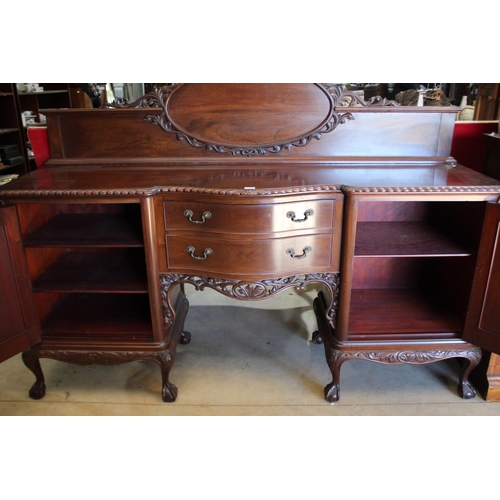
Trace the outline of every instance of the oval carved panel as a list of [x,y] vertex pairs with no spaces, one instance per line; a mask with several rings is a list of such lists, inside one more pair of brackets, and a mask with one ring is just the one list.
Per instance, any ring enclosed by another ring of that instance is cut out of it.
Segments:
[[394,105],[393,101],[378,98],[368,103],[339,85],[306,83],[302,84],[226,84],[215,83],[211,84],[170,84],[154,90],[132,103],[119,99],[110,107],[125,108],[161,108],[160,112],[146,115],[144,119],[158,126],[194,147],[224,153],[247,156],[279,152],[296,147],[304,147],[313,139],[319,140],[322,134],[331,132],[340,124],[353,119],[351,112],[339,113],[336,108],[348,108],[352,106],[377,106]]
[[241,146],[246,147],[255,147],[293,142],[320,130],[328,121],[332,112],[332,103],[325,91],[313,84],[224,84],[186,84],[180,86],[168,101],[167,114],[175,128],[201,142],[226,145],[228,148]]

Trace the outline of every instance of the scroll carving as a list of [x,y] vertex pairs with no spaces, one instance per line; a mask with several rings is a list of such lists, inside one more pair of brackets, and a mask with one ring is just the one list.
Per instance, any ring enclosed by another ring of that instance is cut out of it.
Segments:
[[109,106],[117,108],[140,108],[155,109],[161,111],[145,115],[144,120],[158,126],[168,133],[175,135],[178,140],[184,141],[194,148],[203,148],[208,151],[214,151],[222,154],[229,153],[233,155],[254,156],[290,150],[295,147],[305,147],[312,139],[319,140],[323,134],[332,132],[338,125],[354,119],[352,112],[338,112],[335,108],[347,108],[357,106],[367,107],[376,106],[399,106],[396,102],[376,97],[367,102],[353,93],[348,91],[345,86],[332,84],[315,84],[326,96],[330,107],[326,120],[321,121],[317,126],[304,135],[273,143],[249,145],[238,145],[217,143],[200,139],[182,129],[169,114],[169,104],[176,91],[182,84],[169,84],[156,89],[131,103],[124,99],[119,99]]
[[320,282],[326,285],[330,291],[330,302],[326,309],[327,320],[334,326],[338,301],[338,287],[339,279],[337,273],[314,273],[309,274],[262,280],[231,280],[183,274],[160,274],[160,282],[165,325],[168,327],[174,321],[174,313],[169,300],[169,292],[172,286],[182,283],[187,283],[193,285],[195,289],[201,291],[207,288],[213,289],[226,296],[239,300],[262,300],[279,293],[289,288],[294,288],[298,290],[304,290],[307,285],[313,282]]
[[138,360],[148,360],[157,361],[160,356],[163,362],[170,364],[172,363],[172,356],[168,350],[162,351],[107,351],[53,350],[42,349],[36,352],[38,357],[54,359],[60,361],[80,365],[110,365],[123,364]]
[[379,107],[388,106],[397,107],[401,105],[395,101],[388,100],[379,96],[372,97],[368,102],[352,92],[348,91],[345,86],[332,84],[323,84],[323,85],[332,97],[337,107],[350,107],[354,106],[371,107]]
[[178,390],[176,386],[169,382],[169,374],[173,365],[175,354],[175,345],[170,349],[166,349],[158,351],[96,351],[74,350],[30,349],[24,351],[22,356],[25,364],[35,375],[36,380],[29,392],[31,399],[41,399],[45,394],[46,388],[44,378],[38,358],[47,358],[79,365],[114,365],[127,363],[140,360],[147,361],[154,361],[159,365],[162,377],[162,398],[164,402],[172,402],[176,399]]
[[451,358],[464,358],[473,359],[477,364],[481,358],[481,350],[475,346],[468,349],[428,350],[392,351],[350,351],[332,350],[330,354],[330,362],[335,363],[346,360],[358,359],[370,361],[382,364],[396,365],[401,364],[427,364]]
[[349,360],[365,360],[383,364],[395,365],[404,364],[426,364],[452,358],[464,358],[466,362],[463,367],[458,386],[458,392],[461,398],[468,399],[475,397],[476,393],[468,379],[471,372],[479,363],[482,353],[480,348],[475,346],[453,349],[438,349],[402,351],[393,350],[383,351],[371,351],[339,350],[332,348],[329,342],[325,342],[325,351],[326,359],[332,375],[332,381],[324,389],[325,399],[330,402],[335,402],[339,400],[340,392],[340,370],[343,363]]

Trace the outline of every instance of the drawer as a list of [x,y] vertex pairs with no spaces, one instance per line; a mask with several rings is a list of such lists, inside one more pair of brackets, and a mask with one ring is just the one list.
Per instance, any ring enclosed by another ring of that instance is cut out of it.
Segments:
[[220,232],[240,234],[261,233],[268,233],[309,229],[332,229],[334,218],[334,200],[316,200],[308,201],[300,200],[296,202],[279,203],[256,205],[205,203],[201,202],[163,202],[165,230],[191,230],[211,232]]
[[317,234],[293,237],[249,240],[244,239],[230,240],[219,238],[174,235],[166,237],[168,271],[197,272],[208,276],[219,275],[250,275],[275,274],[282,276],[300,274],[307,271],[338,272],[338,258],[332,266],[332,255],[333,235],[327,234]]

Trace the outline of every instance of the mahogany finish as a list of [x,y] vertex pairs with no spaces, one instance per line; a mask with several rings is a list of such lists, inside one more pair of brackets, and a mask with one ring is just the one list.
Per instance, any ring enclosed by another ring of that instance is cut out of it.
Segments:
[[23,253],[21,234],[17,217],[15,206],[0,207],[0,289],[1,293],[0,308],[0,315],[2,327],[0,329],[0,361],[6,360],[26,348],[41,341],[40,326],[35,308],[34,301],[30,288],[28,269]]
[[[257,84],[237,84],[222,86],[215,84],[192,84],[179,87],[171,97],[168,104],[168,116],[178,130],[193,136],[200,142],[225,145],[230,148],[240,145],[248,148],[270,143],[289,143],[301,137],[308,136],[316,129],[320,128],[327,122],[332,110],[332,104],[327,92],[321,87],[307,84],[270,84],[265,86]],[[294,122],[289,118],[300,110],[300,114],[296,115]],[[204,112],[200,116],[200,108]]]
[[[500,133],[496,134],[483,134],[484,141],[485,147],[485,153],[482,168],[483,173],[492,177],[496,179],[500,179]],[[498,131],[500,132],[500,126]]]
[[[472,373],[474,381],[484,398],[488,401],[500,401],[500,356],[485,350],[479,368]],[[500,135],[496,134],[484,134],[485,148],[485,152],[482,172],[500,181]]]
[[106,250],[85,252],[77,251],[65,252],[33,282],[32,288],[34,292],[56,291],[72,292],[148,293],[145,257],[144,251],[126,249],[118,251],[106,249]]
[[[23,360],[37,378],[29,396],[42,398],[46,387],[38,358],[49,358],[79,364],[117,364],[143,359],[156,361],[161,368],[163,401],[174,402],[179,391],[169,380],[178,343],[189,344],[190,334],[182,330],[189,307],[182,287],[188,283],[200,290],[210,288],[237,300],[261,300],[291,288],[301,289],[318,282],[324,290],[313,303],[319,326],[312,341],[323,344],[333,381],[324,388],[327,401],[339,400],[341,366],[347,360],[360,359],[389,364],[434,362],[450,358],[465,358],[457,392],[466,399],[476,394],[468,379],[481,357],[481,346],[500,353],[498,305],[500,266],[495,243],[498,237],[500,184],[493,179],[459,165],[449,156],[456,108],[403,108],[379,99],[368,104],[338,86],[303,84],[185,84],[161,88],[133,103],[118,103],[116,109],[47,111],[51,158],[44,169],[21,177],[0,189],[0,199],[16,205],[18,215],[13,217],[12,206],[0,210],[0,215],[18,227],[16,261],[9,264],[10,281],[0,281],[1,291],[13,301],[0,335],[2,360],[24,349]],[[20,309],[35,311],[30,341],[19,342]],[[13,274],[25,275],[26,290],[13,296]]]
[[469,341],[482,346],[487,350],[496,352],[496,346],[500,339],[500,323],[498,319],[498,312],[500,305],[500,204],[492,204],[487,207],[484,223],[483,238],[478,256],[477,272],[475,278],[469,313],[464,333],[464,338]]
[[152,330],[148,296],[125,294],[90,294],[69,293],[58,307],[43,324],[43,337],[49,339],[55,337],[69,338],[73,337],[80,338],[105,336],[107,341],[111,338],[129,337],[136,341],[144,337],[148,340],[152,341]]
[[[358,222],[356,244],[355,254],[364,256],[375,255],[411,255],[415,256],[422,255],[470,255],[471,251],[457,243],[455,239],[432,225],[424,222],[412,222]],[[386,245],[390,240],[391,246]]]
[[59,214],[40,228],[29,235],[24,242],[26,247],[57,246],[69,246],[104,247],[114,246],[125,247],[142,247],[144,244],[142,239],[140,213],[133,217],[129,216],[125,217],[119,214]]
[[[318,200],[312,199],[299,202],[284,203],[278,200],[273,204],[268,204],[256,206],[249,204],[242,205],[238,204],[227,205],[220,203],[200,203],[188,201],[178,202],[164,202],[164,212],[165,230],[174,229],[193,230],[204,232],[214,231],[228,233],[244,234],[261,233],[273,233],[277,231],[290,231],[327,229],[333,230],[335,199],[325,200]],[[203,217],[204,212],[209,214],[207,218]],[[188,210],[192,215],[184,213]]]
[[[211,276],[242,275],[240,276],[269,275],[278,274],[282,276],[295,275],[298,271],[311,272],[337,272],[338,268],[332,266],[332,235],[316,235],[312,238],[307,236],[282,238],[272,240],[240,239],[236,241],[202,237],[182,236],[167,237],[167,268],[175,272],[194,273]],[[187,249],[193,247],[192,253]],[[205,249],[212,249],[210,253]]]

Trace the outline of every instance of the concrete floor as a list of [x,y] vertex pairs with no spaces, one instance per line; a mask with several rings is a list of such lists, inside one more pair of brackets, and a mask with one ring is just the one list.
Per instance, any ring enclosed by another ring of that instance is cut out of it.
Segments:
[[263,301],[249,303],[227,298],[211,290],[197,292],[191,287],[186,287],[190,308],[185,327],[193,334],[192,342],[186,346],[179,345],[170,380],[178,387],[179,393],[176,403],[163,403],[161,399],[161,380],[159,368],[154,362],[140,362],[108,367],[71,365],[51,360],[41,359],[48,391],[42,400],[35,401],[28,398],[28,391],[34,381],[34,375],[24,367],[20,355],[0,364],[0,415],[174,415],[178,416],[217,415],[227,416],[248,415],[286,416],[291,415],[316,416],[387,415],[500,416],[500,403],[485,402],[479,394],[472,400],[462,400],[457,394],[459,367],[456,359],[418,366],[406,365],[388,366],[362,361],[347,361],[342,368],[340,401],[332,405],[323,399],[323,387],[332,380],[325,360],[323,347],[310,343],[311,334],[317,327],[311,304],[317,292],[313,287],[304,292],[287,291]]

